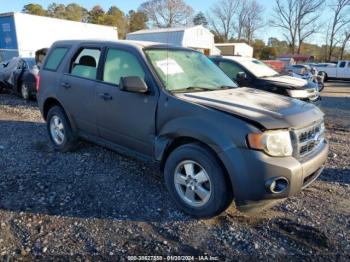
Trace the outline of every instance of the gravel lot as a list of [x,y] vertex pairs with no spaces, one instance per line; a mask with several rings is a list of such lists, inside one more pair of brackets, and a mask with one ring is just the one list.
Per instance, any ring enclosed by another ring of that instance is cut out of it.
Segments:
[[34,101],[27,103],[10,94],[0,94],[0,258],[6,261],[12,257],[64,259],[113,260],[119,259],[126,260],[128,255],[210,255],[222,260],[247,260],[252,257],[285,260],[329,260],[348,261],[350,257],[350,100],[350,83],[329,82],[325,90],[323,102],[328,130],[327,136],[330,141],[331,153],[323,175],[311,186],[296,196],[256,216],[247,216],[236,211],[234,206],[221,216],[208,220],[195,220],[178,211],[171,201],[156,166],[141,163],[88,143],[83,143],[76,152],[63,154],[55,152],[50,145],[45,126]]

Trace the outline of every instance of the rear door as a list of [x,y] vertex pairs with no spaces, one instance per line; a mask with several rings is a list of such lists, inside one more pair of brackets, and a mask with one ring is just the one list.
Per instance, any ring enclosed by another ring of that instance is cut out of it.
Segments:
[[90,45],[84,45],[79,48],[70,61],[69,67],[67,67],[66,71],[61,79],[58,95],[59,99],[64,102],[64,108],[68,111],[76,126],[81,131],[83,131],[91,135],[97,135],[96,123],[95,96],[95,87],[97,78],[98,66],[100,62],[101,54],[101,50],[98,46]]
[[[126,48],[119,48],[111,47],[106,50],[105,62],[102,71],[102,81],[96,87],[96,101],[97,123],[100,136],[104,139],[147,156],[153,156],[153,147],[155,135],[155,119],[158,96],[158,91],[153,84],[148,69],[139,54]],[[136,76],[145,80],[150,90],[148,94],[133,93],[120,90],[119,87],[120,78],[129,76]]]
[[340,61],[338,65],[337,77],[340,78],[345,78],[343,79],[350,78],[350,63],[347,61]]

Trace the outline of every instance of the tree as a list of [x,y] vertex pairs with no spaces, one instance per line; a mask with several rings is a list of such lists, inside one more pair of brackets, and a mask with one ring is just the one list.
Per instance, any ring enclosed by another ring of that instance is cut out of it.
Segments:
[[268,46],[271,47],[273,47],[276,51],[276,55],[286,54],[287,53],[289,49],[288,42],[286,41],[281,41],[276,38],[269,38]]
[[253,44],[254,51],[254,55],[253,55],[254,57],[259,59],[261,57],[261,53],[262,51],[266,46],[265,47],[265,42],[263,40],[257,39],[256,39]]
[[142,12],[130,10],[128,16],[129,23],[128,32],[132,32],[144,29],[148,28],[147,27],[147,25],[148,19],[146,14]]
[[297,3],[297,28],[298,44],[298,48],[297,53],[300,54],[302,45],[305,40],[309,37],[317,32],[318,25],[316,23],[320,16],[319,10],[322,10],[322,7],[326,0],[299,0]]
[[277,53],[275,48],[266,46],[262,48],[260,52],[260,56],[259,59],[264,60],[274,59],[275,58]]
[[28,4],[23,7],[22,12],[25,13],[34,15],[45,16],[47,15],[47,12],[41,5],[37,4]]
[[73,3],[69,4],[68,4],[65,9],[65,19],[69,20],[82,22],[86,22],[88,17],[88,13],[86,9],[83,7],[77,4]]
[[193,19],[193,24],[196,25],[202,25],[206,27],[208,24],[208,22],[203,12],[200,12],[196,14]]
[[182,0],[150,0],[145,2],[139,7],[139,11],[146,14],[150,23],[154,26],[161,28],[168,28],[178,26],[184,26],[188,25],[191,19],[193,13],[193,9]]
[[257,30],[262,29],[265,25],[265,23],[263,18],[264,8],[262,5],[258,4],[256,0],[249,0],[245,2],[242,3],[246,3],[243,6],[244,10],[246,10],[246,14],[243,16],[242,21],[239,20],[241,23],[243,34],[249,45],[253,42],[253,38]]
[[53,3],[48,6],[48,16],[61,19],[65,19],[66,17],[66,8],[64,4],[61,4]]
[[240,4],[240,0],[221,0],[213,6],[210,10],[210,14],[208,14],[209,22],[213,30],[217,35],[221,35],[222,39],[226,42],[229,40],[234,33],[234,30],[236,26],[235,19],[236,11]]
[[242,1],[237,11],[237,23],[236,27],[237,35],[237,39],[240,40],[243,38],[243,33],[244,25],[246,24],[248,13],[247,3],[246,1]]
[[350,27],[349,30],[346,30],[343,35],[344,36],[341,47],[340,56],[340,60],[343,60],[345,55],[345,51],[347,44],[350,40]]
[[127,31],[128,25],[127,19],[124,14],[120,9],[115,6],[112,6],[107,12],[104,17],[103,24],[106,25],[113,26],[118,28],[118,35],[120,39],[124,39],[126,35]]
[[333,13],[333,17],[330,28],[330,32],[326,34],[328,34],[329,42],[328,61],[331,61],[337,42],[336,38],[343,28],[350,23],[350,12],[349,8],[350,4],[350,0],[334,0],[331,9]]
[[315,23],[320,17],[319,10],[322,10],[322,5],[325,0],[288,0],[284,1],[280,0],[275,0],[274,15],[274,19],[270,21],[270,24],[275,27],[282,29],[283,33],[289,44],[291,53],[294,54],[296,50],[296,46],[298,45],[298,49],[297,52],[300,53],[302,44],[305,40],[316,32],[316,28]]
[[103,9],[100,5],[95,5],[88,13],[88,22],[90,23],[99,24],[103,24],[104,22],[105,11]]

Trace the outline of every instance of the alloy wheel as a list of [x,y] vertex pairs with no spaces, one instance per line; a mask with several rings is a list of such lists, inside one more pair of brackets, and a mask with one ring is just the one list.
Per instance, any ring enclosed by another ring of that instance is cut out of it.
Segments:
[[175,188],[178,194],[182,200],[191,206],[196,207],[200,207],[205,205],[209,200],[212,192],[211,191],[212,188],[210,178],[206,170],[198,163],[194,161],[190,160],[186,160],[179,163],[175,170],[174,177]]

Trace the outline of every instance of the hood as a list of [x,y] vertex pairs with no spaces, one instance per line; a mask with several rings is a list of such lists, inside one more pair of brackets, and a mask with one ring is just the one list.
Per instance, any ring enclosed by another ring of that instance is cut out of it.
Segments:
[[304,79],[294,77],[286,76],[274,76],[272,77],[266,77],[262,79],[274,85],[275,85],[288,87],[297,89],[301,88],[308,87],[308,81]]
[[318,108],[311,104],[303,102],[299,100],[293,99],[283,96],[250,88],[238,88],[234,89],[221,90],[215,91],[180,94],[176,95],[182,99],[232,114],[258,123],[267,129],[296,128],[300,128],[308,126],[315,122],[319,121],[323,118],[323,114]]

